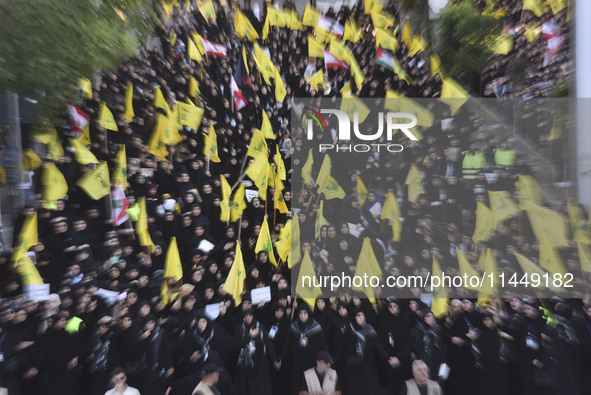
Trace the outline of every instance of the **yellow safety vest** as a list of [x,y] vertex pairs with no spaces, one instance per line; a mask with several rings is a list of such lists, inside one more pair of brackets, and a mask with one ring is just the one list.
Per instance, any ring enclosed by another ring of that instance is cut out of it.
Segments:
[[468,151],[463,151],[464,157],[462,165],[462,174],[464,179],[476,179],[479,173],[482,169],[486,161],[484,154],[482,152],[476,151],[473,155]]
[[515,162],[516,155],[514,151],[510,150],[504,149],[499,148],[494,150],[495,155],[494,156],[495,163],[500,166],[510,167],[514,166]]

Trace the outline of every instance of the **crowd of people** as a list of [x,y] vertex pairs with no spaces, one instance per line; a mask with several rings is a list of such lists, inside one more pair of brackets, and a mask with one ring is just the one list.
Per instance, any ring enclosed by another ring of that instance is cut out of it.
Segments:
[[[93,200],[76,182],[95,167],[79,164],[67,138],[77,136],[72,128],[57,128],[64,155],[56,158],[33,136],[27,143],[42,159],[33,176],[32,199],[21,211],[15,223],[13,249],[0,254],[0,386],[11,394],[313,394],[322,393],[365,394],[584,394],[591,384],[587,369],[591,367],[591,301],[585,291],[585,278],[579,278],[569,298],[538,299],[533,291],[522,295],[502,292],[478,304],[475,295],[465,293],[451,299],[443,315],[421,297],[430,290],[417,290],[416,298],[377,297],[373,305],[365,294],[344,288],[309,305],[294,292],[299,262],[282,262],[279,252],[255,248],[265,221],[275,244],[288,220],[299,222],[301,251],[310,257],[317,275],[336,269],[354,273],[364,237],[369,237],[383,274],[425,274],[437,259],[443,271],[457,272],[459,250],[474,264],[485,248],[493,251],[500,270],[519,272],[516,251],[537,263],[540,245],[524,211],[514,212],[476,243],[473,239],[478,203],[488,203],[487,191],[507,191],[517,205],[521,199],[514,183],[523,175],[533,176],[525,158],[512,150],[507,141],[487,129],[485,115],[471,113],[465,105],[455,117],[442,102],[430,108],[436,116],[432,127],[421,127],[422,140],[412,141],[396,136],[405,149],[395,156],[372,152],[352,158],[332,154],[332,175],[346,193],[344,198],[324,200],[314,182],[300,182],[307,154],[302,125],[291,117],[299,98],[338,98],[352,78],[350,69],[327,69],[323,83],[312,87],[305,77],[325,67],[322,58],[308,58],[308,34],[315,34],[312,26],[297,30],[264,24],[270,3],[258,10],[246,3],[242,11],[259,35],[268,27],[268,38],[259,40],[286,86],[284,99],[259,72],[251,42],[234,34],[234,9],[214,2],[215,17],[206,20],[200,10],[204,3],[183,2],[166,10],[150,46],[116,71],[104,73],[79,109],[90,116],[89,149],[95,157],[115,169],[119,150],[126,147],[128,221],[115,226],[108,198]],[[439,98],[442,86],[440,75],[431,73],[427,52],[420,50],[410,57],[406,44],[401,42],[395,54],[408,78],[373,63],[376,50],[372,19],[361,4],[325,14],[344,25],[353,18],[365,38],[347,44],[365,77],[362,85],[353,84],[352,93],[361,98],[382,98],[389,89],[408,97]],[[246,174],[250,141],[266,113],[276,139],[266,138],[270,165],[282,158],[287,176],[282,194],[289,214],[279,212],[273,188],[261,192]],[[182,141],[154,154],[151,141],[159,120],[180,103],[191,103],[205,110],[197,131],[186,126],[179,131]],[[30,298],[14,256],[26,222],[36,214],[38,239],[26,254],[51,292],[41,299]],[[247,187],[248,204],[237,221],[221,221],[224,178],[235,190],[240,183]],[[55,163],[68,182],[68,194],[49,206],[42,199],[44,171]],[[225,56],[205,55],[199,63],[187,54],[194,34],[226,48]],[[234,264],[239,244],[246,273],[242,295],[228,294],[225,283]],[[381,214],[389,189],[394,191],[400,205],[401,231],[397,237]],[[174,283],[164,278],[173,236],[182,266],[182,278]],[[558,251],[570,269],[579,273],[583,257],[573,244]],[[247,102],[238,110],[233,78],[242,61],[251,79],[238,81]],[[411,200],[405,180],[413,164],[418,170],[424,190]],[[106,129],[98,120],[102,102],[112,111],[119,131]],[[211,126],[216,134],[218,162],[204,149]],[[125,93],[129,82],[133,85],[133,121],[127,122]],[[270,286],[271,300],[252,301],[251,290]],[[144,211],[139,201],[145,202],[149,245],[137,226]],[[392,1],[382,9],[400,23],[398,1]],[[322,215],[329,222],[315,232],[320,200],[326,201]],[[318,175],[324,154],[314,152],[312,179]],[[542,71],[540,78],[561,79],[555,65]],[[497,7],[508,5],[521,12],[520,1],[499,1]],[[360,201],[357,177],[370,188]],[[168,108],[154,98],[159,87]],[[525,19],[537,18],[525,10]],[[363,232],[351,232],[350,223]]]

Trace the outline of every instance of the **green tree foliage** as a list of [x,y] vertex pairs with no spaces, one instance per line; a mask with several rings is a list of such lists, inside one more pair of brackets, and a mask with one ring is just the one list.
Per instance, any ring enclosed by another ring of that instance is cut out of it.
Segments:
[[451,77],[462,82],[467,83],[475,74],[479,72],[487,65],[492,54],[489,48],[491,41],[500,34],[502,27],[502,21],[491,16],[481,15],[471,0],[449,2],[442,15],[440,24],[436,36],[435,49],[441,60],[443,67]]
[[90,78],[97,69],[113,69],[134,55],[139,42],[152,32],[157,19],[150,0],[0,0],[0,85],[0,90],[7,90],[19,93],[45,92],[45,97],[40,102],[40,114],[52,120],[64,112],[66,103],[75,103],[80,100],[76,87],[80,77]]

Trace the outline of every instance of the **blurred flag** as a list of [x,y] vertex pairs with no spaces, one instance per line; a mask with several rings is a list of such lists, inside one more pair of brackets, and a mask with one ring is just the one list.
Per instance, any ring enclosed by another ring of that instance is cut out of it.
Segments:
[[53,162],[49,167],[43,169],[42,176],[42,196],[46,204],[54,205],[58,199],[61,199],[65,197],[68,191],[68,185],[63,175]]
[[92,199],[96,200],[100,199],[109,194],[111,190],[109,174],[107,163],[107,162],[102,161],[94,170],[80,178],[77,182],[77,185],[87,193]]
[[95,164],[99,162],[93,153],[79,142],[78,140],[74,139],[69,139],[70,144],[74,151],[75,158],[78,163],[82,165]]
[[425,193],[425,192],[419,172],[419,171],[415,164],[413,163],[410,168],[405,181],[405,185],[408,185],[408,201],[414,202],[418,199],[419,195]]
[[230,221],[235,222],[241,217],[243,212],[246,207],[245,196],[245,188],[244,184],[241,184],[236,191],[234,195],[230,209]]
[[98,115],[98,120],[100,125],[106,129],[114,131],[118,131],[118,128],[114,118],[111,112],[104,101],[99,104]]
[[89,100],[92,99],[92,84],[91,80],[83,77],[79,79],[78,86],[84,94],[84,98]]
[[342,61],[338,59],[328,51],[329,50],[324,49],[324,61],[326,69],[331,68],[335,68],[347,70],[349,69],[349,65],[343,61]]
[[235,257],[232,266],[224,283],[224,291],[232,296],[237,306],[241,304],[242,300],[241,296],[244,292],[244,284],[246,277],[246,271],[244,265],[243,257],[240,245],[236,243]]
[[454,80],[448,77],[446,78],[442,78],[442,82],[441,101],[449,105],[451,110],[451,114],[455,115],[463,104],[470,98],[470,95]]
[[316,273],[308,251],[306,250],[298,273],[296,289],[296,294],[302,298],[312,309],[315,306],[316,300],[322,293],[320,289],[314,286],[314,284],[318,284]]
[[344,34],[344,26],[339,23],[336,20],[325,15],[320,15],[318,21],[318,28],[319,28],[339,38],[342,38]]
[[306,5],[303,16],[302,21],[304,25],[312,27],[316,27],[318,24],[319,17],[319,13],[317,9],[310,5]]
[[360,175],[357,175],[356,180],[356,193],[359,198],[359,205],[363,205],[367,197],[368,192],[367,188],[361,178]]
[[250,41],[253,41],[259,38],[259,36],[257,32],[248,19],[237,7],[236,11],[234,23],[234,27],[236,32],[240,37],[245,38]]
[[315,239],[319,241],[320,235],[320,233],[322,226],[328,225],[330,224],[328,220],[324,217],[324,200],[321,200],[319,206],[318,211],[315,222]]
[[151,239],[148,229],[147,212],[145,200],[145,197],[138,197],[138,203],[140,210],[139,216],[135,226],[136,233],[138,237],[140,245],[144,247],[148,247],[149,253],[153,250],[155,246]]
[[[369,237],[365,237],[362,245],[355,272],[355,277],[362,278],[368,277],[366,278],[376,277],[381,278],[383,275],[381,268],[376,257]],[[363,283],[360,287],[352,286],[352,289],[358,291],[362,291],[368,298],[372,304],[376,304],[375,290],[369,285],[370,281]]]
[[493,216],[490,209],[482,202],[477,202],[476,215],[476,220],[474,233],[471,239],[476,243],[482,241],[486,241],[494,228]]
[[[437,318],[441,318],[447,315],[449,298],[448,297],[447,292],[444,287],[439,287],[432,290],[432,301],[431,310]],[[434,277],[442,277],[442,271],[439,264],[438,259],[435,255],[432,255],[432,266],[431,275]]]
[[212,42],[206,39],[203,39],[203,44],[205,52],[208,56],[225,57],[223,58],[227,57],[227,50],[225,46],[224,45]]
[[217,163],[221,162],[221,161],[218,155],[217,135],[214,129],[213,124],[210,124],[209,131],[205,136],[205,142],[204,147],[203,154],[212,161]]
[[165,265],[164,270],[163,279],[172,279],[176,282],[182,279],[183,273],[182,265],[177,244],[176,237],[171,237],[165,259]]
[[273,249],[273,245],[271,236],[268,224],[267,217],[265,217],[255,246],[255,253],[262,251],[267,252],[270,262],[275,266],[277,266],[277,261],[276,261]]
[[111,190],[111,196],[113,211],[113,218],[115,226],[119,226],[129,218],[127,212],[130,207],[130,205],[126,197],[122,187],[122,184],[118,182],[115,182]]
[[488,191],[488,193],[490,204],[490,209],[492,214],[493,220],[493,225],[497,226],[503,223],[507,219],[519,212],[519,210],[516,204],[511,197],[510,193],[507,191]]
[[135,115],[133,107],[133,86],[131,83],[127,83],[125,96],[125,100],[124,117],[126,121],[126,122],[130,123],[132,122]]
[[314,37],[314,36],[309,34],[308,37],[308,56],[311,57],[324,57],[324,45],[318,42]]

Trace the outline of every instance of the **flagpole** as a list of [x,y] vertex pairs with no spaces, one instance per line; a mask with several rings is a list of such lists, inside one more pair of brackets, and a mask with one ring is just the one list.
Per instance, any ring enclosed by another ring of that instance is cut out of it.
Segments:
[[107,213],[110,220],[114,220],[113,216],[113,212],[112,201],[111,193],[110,193],[105,196],[106,200],[105,199]]

